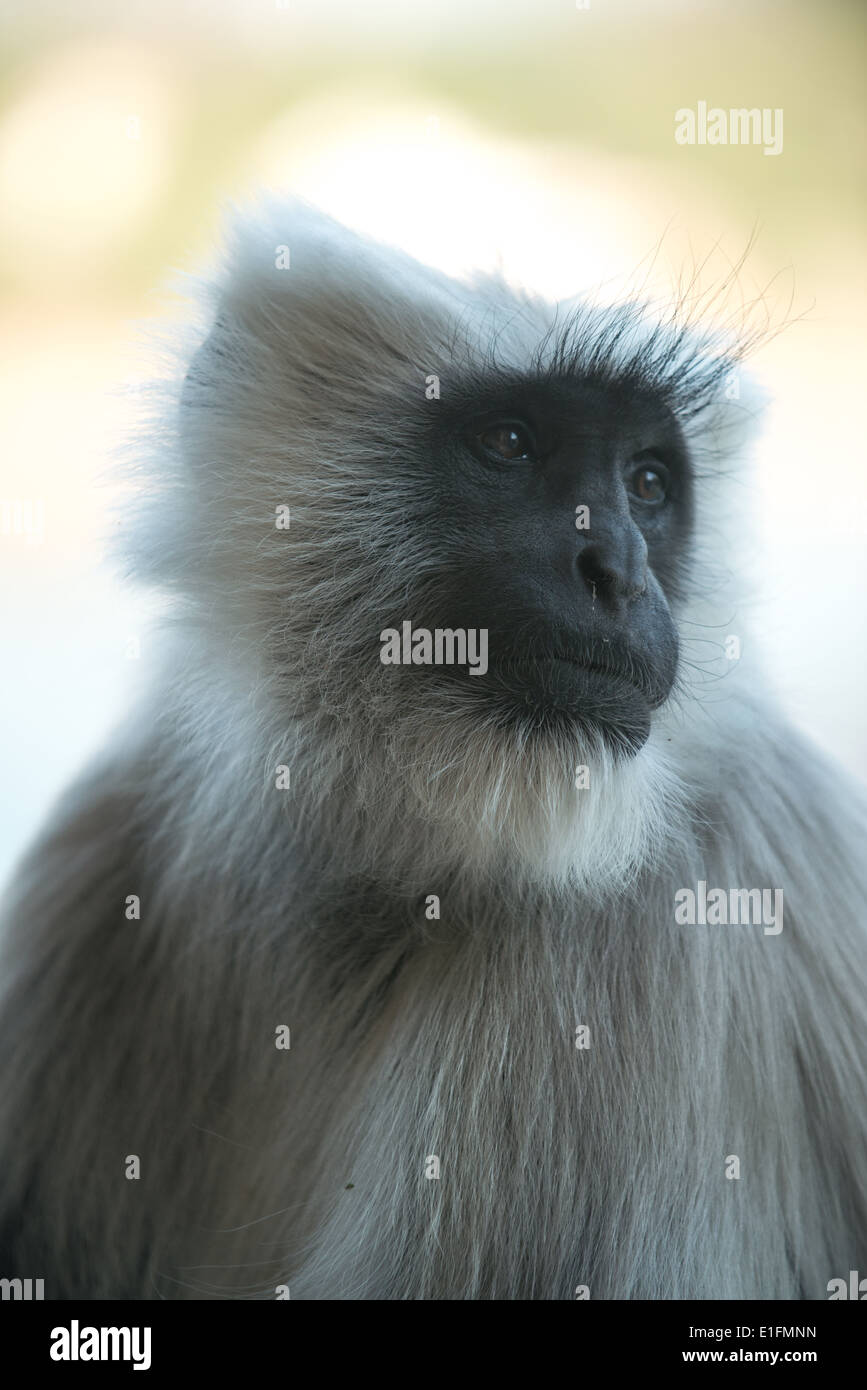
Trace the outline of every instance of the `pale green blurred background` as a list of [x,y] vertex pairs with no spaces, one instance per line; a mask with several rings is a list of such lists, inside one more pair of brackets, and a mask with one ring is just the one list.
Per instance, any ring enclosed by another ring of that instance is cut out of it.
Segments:
[[[704,282],[710,285],[758,234],[735,293],[759,297],[774,321],[799,320],[761,350],[754,365],[775,399],[754,480],[765,604],[756,614],[772,677],[795,718],[861,776],[867,771],[864,717],[867,475],[862,422],[865,369],[865,5],[857,3],[678,3],[446,0],[434,4],[297,0],[59,4],[6,1],[0,21],[0,350],[2,357],[0,592],[4,663],[0,716],[4,760],[0,847],[2,875],[65,780],[101,740],[148,669],[147,604],[121,586],[103,560],[114,486],[104,476],[135,411],[135,385],[151,368],[137,345],[137,324],[176,308],[159,292],[174,267],[194,267],[214,246],[221,204],[261,184],[294,189],[351,222],[452,271],[499,263],[514,280],[555,295],[635,282],[658,246],[653,285],[664,293],[684,267],[709,256]],[[784,151],[770,158],[758,147],[682,147],[674,141],[674,111],[703,100],[720,107],[783,108]]]

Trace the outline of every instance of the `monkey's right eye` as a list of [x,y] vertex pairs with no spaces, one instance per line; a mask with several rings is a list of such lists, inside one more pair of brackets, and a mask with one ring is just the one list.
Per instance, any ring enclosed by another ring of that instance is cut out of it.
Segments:
[[526,428],[518,423],[504,422],[495,424],[477,436],[478,442],[487,453],[505,461],[518,461],[529,460],[534,457],[534,445]]

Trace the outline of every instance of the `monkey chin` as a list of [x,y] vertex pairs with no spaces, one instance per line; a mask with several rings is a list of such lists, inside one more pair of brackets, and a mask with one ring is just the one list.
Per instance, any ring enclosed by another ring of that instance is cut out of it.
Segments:
[[[355,793],[363,805],[366,834],[376,839],[376,856],[412,876],[414,864],[429,880],[431,865],[457,866],[498,878],[517,877],[563,885],[599,900],[619,892],[679,831],[678,807],[686,800],[662,731],[657,733],[648,698],[626,682],[585,672],[546,672],[540,688],[499,667],[482,676],[456,681],[407,682],[399,698],[390,690],[387,742],[373,730],[360,758],[358,739],[353,737]],[[347,718],[343,736],[351,737]]]

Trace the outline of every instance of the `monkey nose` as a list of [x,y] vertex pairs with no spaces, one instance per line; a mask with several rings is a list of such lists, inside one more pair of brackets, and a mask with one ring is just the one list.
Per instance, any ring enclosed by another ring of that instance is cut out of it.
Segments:
[[611,602],[631,602],[645,594],[647,587],[647,556],[646,547],[626,547],[595,542],[590,542],[580,550],[576,563],[578,572],[594,599]]

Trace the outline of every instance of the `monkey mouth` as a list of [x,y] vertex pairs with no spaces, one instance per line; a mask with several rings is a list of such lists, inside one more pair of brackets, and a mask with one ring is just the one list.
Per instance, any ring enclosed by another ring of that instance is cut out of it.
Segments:
[[643,699],[650,708],[656,708],[667,698],[672,683],[660,679],[645,660],[622,644],[613,642],[588,645],[576,650],[561,648],[507,654],[503,660],[491,662],[505,673],[513,672],[520,678],[545,682],[546,674],[562,672],[568,681],[570,672],[577,683],[592,682],[596,687],[608,683],[612,688],[627,687]]
[[614,683],[626,683],[650,700],[650,692],[647,682],[631,668],[620,665],[576,658],[568,655],[556,654],[547,659],[554,663],[562,663],[590,676],[595,676]]
[[635,755],[649,737],[652,711],[665,702],[672,683],[653,672],[642,658],[614,643],[574,650],[560,648],[495,654],[486,677],[478,682],[477,692],[505,723],[521,725],[527,732],[588,733],[601,736],[608,746],[622,755]]

